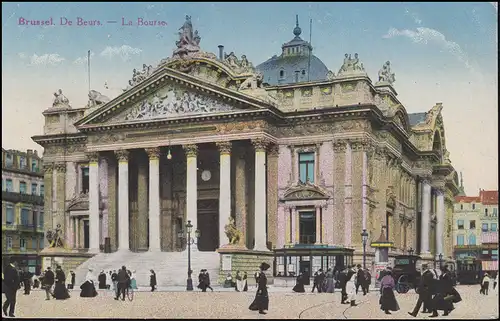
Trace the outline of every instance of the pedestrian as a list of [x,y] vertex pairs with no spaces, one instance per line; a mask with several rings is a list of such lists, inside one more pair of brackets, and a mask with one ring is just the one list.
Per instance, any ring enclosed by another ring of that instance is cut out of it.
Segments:
[[135,290],[137,290],[138,289],[136,279],[136,272],[137,271],[133,270],[130,277],[131,277],[131,288]]
[[305,285],[304,273],[302,272],[300,272],[296,279],[296,283],[292,290],[295,292],[299,293],[303,293],[305,292],[304,283]]
[[270,265],[264,262],[260,266],[260,272],[258,276],[258,283],[256,296],[254,300],[249,307],[250,310],[255,311],[259,311],[260,314],[266,314],[265,310],[269,310],[269,300],[267,288],[267,278],[264,272],[269,269]]
[[248,291],[248,287],[247,278],[248,280],[247,272],[245,272],[244,271],[242,280],[243,282],[243,292],[247,292]]
[[[84,297],[88,298],[92,297],[96,297],[98,294],[95,287],[95,277],[93,274],[93,270],[89,268],[88,272],[87,273],[85,282],[80,286],[81,291],[80,293],[80,297]],[[99,277],[100,279],[102,274],[100,274]],[[99,283],[99,288],[101,288],[100,285]]]
[[229,273],[231,272],[227,273],[226,278],[224,282],[224,283],[223,287],[226,288],[232,288],[233,286],[233,282],[231,273]]
[[363,291],[365,296],[368,292],[369,294],[369,288],[371,284],[371,274],[368,269],[365,269],[364,272],[365,281],[364,284],[364,289]]
[[129,276],[127,272],[126,266],[122,266],[117,275],[117,294],[115,298],[115,300],[119,300],[120,293],[122,296],[122,301],[125,301],[125,292],[129,283]]
[[156,288],[157,284],[156,274],[155,274],[154,270],[151,269],[150,272],[150,282],[151,292],[154,292]]
[[242,275],[241,277],[240,272],[239,269],[236,273],[235,280],[236,278],[236,283],[235,290],[238,292],[242,291],[243,288],[242,283]]
[[415,307],[412,312],[408,312],[411,316],[415,317],[417,316],[421,306],[424,305],[424,307],[429,307],[432,299],[432,295],[433,283],[435,282],[433,273],[428,269],[428,265],[424,264],[422,266],[423,273],[422,273],[418,287],[418,299]]
[[46,295],[46,300],[50,300],[51,295],[53,297],[54,295],[52,291],[52,287],[53,287],[55,281],[55,277],[54,273],[51,269],[51,267],[47,267],[47,268],[42,279],[42,287],[45,291]]
[[26,269],[23,273],[24,294],[25,295],[29,295],[31,290],[32,274],[27,270]]
[[382,278],[380,287],[381,291],[381,296],[379,301],[381,309],[387,314],[391,314],[390,310],[391,311],[397,311],[400,309],[394,294],[395,283],[393,278],[392,271],[387,271],[384,277]]
[[498,273],[499,275],[498,271],[497,271],[493,284],[493,290],[495,290],[498,282]]
[[348,297],[347,290],[347,282],[349,281],[350,277],[349,273],[350,269],[348,268],[346,268],[339,273],[339,277],[338,277],[341,289],[341,304],[349,304],[349,302],[347,302]]
[[118,275],[116,270],[115,269],[111,275],[112,284],[113,288],[112,289],[116,297],[117,295],[118,297]]
[[71,287],[73,290],[76,280],[76,275],[74,271],[70,270],[71,280]]
[[318,283],[318,279],[319,271],[316,271],[313,276],[313,284],[312,291],[310,292],[314,293],[314,290],[317,289],[318,289],[318,293],[319,292]]
[[356,286],[355,286],[357,274],[354,267],[351,267],[347,275],[346,290],[347,293],[349,297],[350,305],[352,306],[356,306]]
[[490,278],[488,273],[485,273],[482,280],[481,284],[481,288],[480,293],[486,295],[488,295],[488,291],[490,282]]
[[209,288],[213,293],[213,288],[211,286],[211,282],[209,273],[205,268],[204,273],[204,279],[206,288]]
[[325,292],[328,293],[334,293],[335,285],[334,273],[332,269],[333,268],[328,268],[326,275],[326,287]]
[[98,277],[98,288],[101,289],[106,289],[106,275],[103,270],[102,269]]
[[14,264],[14,259],[11,257],[9,261],[9,265],[5,266],[2,280],[3,288],[5,295],[6,299],[2,307],[2,309],[4,316],[15,317],[14,315],[16,302],[17,291],[19,288],[20,277],[18,272]]
[[440,310],[444,311],[443,316],[447,316],[454,308],[453,303],[457,303],[462,300],[458,292],[454,288],[452,284],[452,280],[448,270],[446,266],[443,266],[441,275],[437,284],[436,294],[433,299],[432,304],[432,315],[429,317],[437,317],[438,315],[437,311]]
[[66,287],[66,276],[64,272],[59,264],[56,268],[55,278],[54,297],[57,300],[65,300],[69,298],[70,298],[69,292],[68,291]]
[[357,267],[356,287],[356,294],[358,294],[360,286],[362,290],[364,295],[366,295],[365,288],[365,278],[364,271],[361,266],[362,265],[358,264]]

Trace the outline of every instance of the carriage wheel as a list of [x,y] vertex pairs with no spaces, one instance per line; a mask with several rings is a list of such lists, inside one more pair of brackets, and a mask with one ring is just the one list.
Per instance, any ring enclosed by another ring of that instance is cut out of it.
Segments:
[[404,294],[408,292],[410,288],[408,281],[408,277],[405,275],[401,275],[398,279],[396,286],[396,291],[401,294]]

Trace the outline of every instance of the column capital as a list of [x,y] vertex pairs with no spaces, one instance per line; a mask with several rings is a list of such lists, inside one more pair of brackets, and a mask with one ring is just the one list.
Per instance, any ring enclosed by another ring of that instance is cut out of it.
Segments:
[[160,149],[159,147],[155,147],[153,148],[146,148],[145,150],[149,158],[149,160],[158,160],[160,157]]
[[44,162],[43,167],[44,174],[51,174],[53,173],[53,169],[54,165],[53,163],[45,163]]
[[55,163],[55,169],[56,169],[58,173],[65,173],[66,171],[66,163],[64,162],[57,162],[59,163]]
[[268,150],[269,156],[274,157],[280,156],[279,155],[279,145],[275,144],[271,144],[268,146]]
[[127,162],[128,160],[129,155],[129,151],[127,150],[116,150],[114,152],[119,162]]
[[371,146],[371,141],[370,141],[366,139],[363,139],[359,140],[354,140],[350,142],[352,147],[353,151],[368,151]]
[[228,142],[216,142],[216,145],[221,155],[229,155],[231,154],[232,144],[229,140]]
[[184,150],[187,158],[188,157],[196,157],[198,152],[198,146],[195,144],[191,144],[187,145],[183,145],[182,147]]
[[315,208],[316,210],[321,208],[322,206],[323,208],[322,204],[315,204]]
[[265,152],[269,143],[270,142],[262,138],[258,138],[256,139],[252,139],[252,141],[251,141],[254,147],[256,152],[260,151],[261,152]]
[[87,152],[86,155],[90,163],[91,162],[98,162],[99,158],[99,153],[97,152]]
[[333,147],[335,152],[345,152],[345,151],[347,147],[347,143],[349,143],[345,140],[342,140],[338,139],[340,140],[335,140],[333,143]]

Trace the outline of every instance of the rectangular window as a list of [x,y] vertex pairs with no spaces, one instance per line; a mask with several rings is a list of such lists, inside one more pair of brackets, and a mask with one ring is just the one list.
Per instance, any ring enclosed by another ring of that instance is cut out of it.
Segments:
[[485,212],[485,216],[488,216],[488,208],[485,208],[484,211]]
[[458,229],[464,229],[464,220],[459,220],[457,221]]
[[482,226],[482,230],[483,232],[487,232],[488,230],[488,223],[483,223]]
[[42,249],[44,248],[44,239],[42,236],[39,240],[39,248]]
[[475,220],[471,220],[470,222],[470,226],[469,229],[476,229],[476,224]]
[[37,191],[38,185],[36,183],[32,183],[31,188],[31,194],[33,195],[37,195]]
[[23,156],[22,155],[19,159],[19,168],[21,169],[25,169],[27,165],[26,162],[26,158]]
[[9,192],[13,192],[13,183],[12,179],[7,179],[6,182],[6,191]]
[[492,232],[496,232],[497,230],[497,223],[491,223],[490,229]]
[[38,215],[38,226],[39,228],[43,228],[44,224],[44,212],[42,211],[40,211]]
[[314,167],[315,157],[314,153],[299,153],[299,166],[300,180],[303,184],[309,181],[310,183],[314,183]]
[[498,260],[498,250],[492,250],[491,255],[492,253],[492,260]]
[[23,208],[21,210],[21,225],[25,226],[29,226],[29,220],[30,210]]
[[6,239],[6,244],[7,250],[11,250],[11,248],[12,250],[13,240],[11,236],[7,236]]
[[44,184],[40,185],[40,196],[44,197],[44,185],[42,185]]
[[22,238],[20,238],[20,250],[22,251],[26,251],[26,239]]
[[7,168],[11,168],[13,164],[13,156],[11,154],[7,154],[6,157],[6,166]]
[[31,169],[32,172],[38,172],[37,160],[32,160]]
[[314,244],[316,241],[316,213],[313,211],[310,212],[309,211],[305,212],[299,212],[299,233],[300,237],[299,244]]
[[87,167],[82,167],[81,169],[82,175],[81,192],[86,193],[88,193],[89,189],[89,168]]
[[485,255],[489,255],[489,250],[482,250],[482,254]]
[[12,206],[7,205],[6,208],[6,225],[13,225],[14,223],[15,216],[14,213],[14,207]]
[[464,235],[457,235],[457,245],[464,245]]
[[472,205],[472,209],[475,210],[475,204],[473,203]]
[[497,214],[498,210],[497,208],[493,208],[492,211],[492,215],[493,217],[497,217],[498,213]]
[[26,191],[27,189],[26,182],[22,181],[19,184],[19,193],[23,194],[27,194]]

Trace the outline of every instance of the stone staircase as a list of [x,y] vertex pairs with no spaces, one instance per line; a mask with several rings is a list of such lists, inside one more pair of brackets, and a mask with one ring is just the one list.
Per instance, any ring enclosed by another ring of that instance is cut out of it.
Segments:
[[[120,251],[112,253],[100,253],[89,259],[76,268],[75,272],[76,276],[76,287],[83,283],[89,268],[92,268],[96,279],[102,269],[107,273],[111,270],[119,270],[124,264],[128,270],[135,271],[137,286],[148,287],[149,283],[150,270],[153,269],[156,275],[158,287],[177,286],[186,286],[188,257],[187,251],[179,252],[147,252],[139,253],[127,251]],[[193,271],[193,286],[196,287],[198,283],[198,274],[201,269],[206,269],[210,273],[211,283],[215,284],[219,275],[220,257],[219,253],[215,252],[209,252],[191,251],[191,268]],[[110,283],[109,273],[106,282]]]

